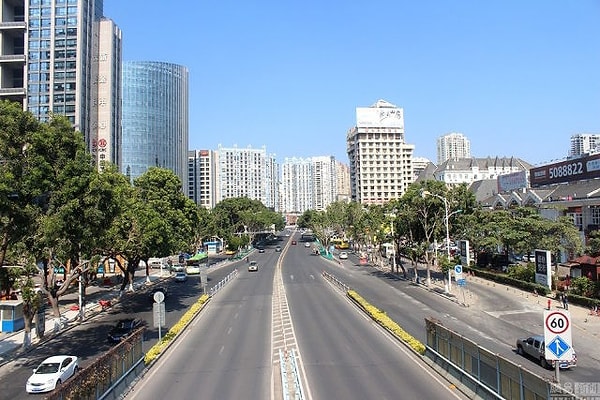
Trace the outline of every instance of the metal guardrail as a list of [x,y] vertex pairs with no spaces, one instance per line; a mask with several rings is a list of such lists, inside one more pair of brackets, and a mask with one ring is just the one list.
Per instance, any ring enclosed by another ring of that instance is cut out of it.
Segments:
[[214,286],[210,288],[209,295],[209,296],[213,296],[226,286],[225,285],[235,278],[238,274],[238,270],[236,269],[235,269],[224,278],[220,281]]
[[329,281],[333,283],[337,286],[343,290],[347,292],[347,291],[351,290],[351,288],[343,282],[338,279],[333,275],[323,270],[322,275],[322,276]]
[[[298,367],[296,353],[294,349],[284,352],[281,348],[279,352],[281,376],[282,380],[282,392],[284,400],[305,400],[304,393],[300,378],[300,375]],[[290,386],[291,382],[293,385],[293,390]]]

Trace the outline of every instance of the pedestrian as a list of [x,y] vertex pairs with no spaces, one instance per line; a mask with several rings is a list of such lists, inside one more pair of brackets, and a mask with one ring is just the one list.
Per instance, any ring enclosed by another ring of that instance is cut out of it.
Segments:
[[246,257],[246,263],[249,263],[249,259],[250,258]]
[[568,310],[568,298],[566,294],[563,294],[562,300],[563,304],[563,309]]

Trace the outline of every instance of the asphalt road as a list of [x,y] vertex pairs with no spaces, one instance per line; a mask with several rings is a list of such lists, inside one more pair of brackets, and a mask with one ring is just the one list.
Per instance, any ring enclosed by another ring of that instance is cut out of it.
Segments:
[[[529,370],[550,379],[554,377],[554,371],[544,369],[537,363],[515,353],[515,344],[517,337],[526,337],[533,334],[543,334],[543,313],[544,305],[524,301],[511,290],[492,290],[489,286],[482,284],[469,284],[463,293],[454,288],[455,294],[460,298],[464,298],[470,306],[464,307],[402,279],[382,272],[375,268],[357,265],[356,258],[352,254],[350,259],[340,264],[329,262],[325,269],[356,290],[374,305],[383,310],[406,330],[419,340],[426,342],[424,318],[431,317],[440,320],[444,325],[484,347],[492,352],[497,353]],[[591,336],[589,332],[572,329],[573,343],[578,355],[578,367],[561,373],[561,382],[597,382],[597,374],[600,369],[600,353],[597,352],[598,338]]]
[[442,399],[463,398],[462,394],[431,372],[402,344],[385,332],[344,296],[321,277],[323,262],[321,258],[311,256],[303,249],[291,249],[283,267],[283,277],[300,354],[300,362],[306,374],[308,399],[418,399]]
[[[300,245],[284,249],[283,276],[299,348],[301,369],[306,373],[304,377],[306,399],[342,398],[346,399],[453,398],[456,393],[432,374],[396,340],[391,338],[319,276],[324,260],[308,255],[310,250]],[[268,249],[265,253],[252,255],[260,265],[258,273],[241,269],[238,278],[212,300],[181,338],[150,370],[128,395],[127,399],[162,399],[166,398],[189,399],[201,398],[212,399],[258,399],[281,398],[281,393],[273,393],[277,371],[271,361],[271,303],[276,262],[280,254]]]
[[266,253],[252,256],[259,264],[258,272],[247,272],[244,263],[236,279],[214,296],[199,316],[169,350],[150,370],[128,395],[126,399],[199,399],[268,399],[270,395],[271,374],[272,368],[270,360],[271,338],[270,334],[271,310],[271,298],[275,255]]
[[[47,357],[59,354],[71,354],[80,357],[80,366],[83,368],[111,347],[107,340],[107,334],[118,319],[132,317],[141,318],[145,323],[147,327],[145,334],[144,351],[148,350],[158,339],[158,328],[153,327],[152,300],[146,291],[139,291],[127,295],[120,305],[90,320],[66,330],[54,338],[38,346],[18,359],[3,365],[0,371],[0,398],[11,399],[29,399],[30,395],[25,392],[25,384],[35,367]],[[171,279],[164,284],[168,289],[168,296],[165,301],[166,317],[166,326],[161,333],[166,333],[169,327],[176,323],[201,294],[201,286],[199,276],[191,276],[186,283],[178,283]],[[235,268],[235,264],[224,267],[218,267],[209,273],[209,288],[224,277]]]

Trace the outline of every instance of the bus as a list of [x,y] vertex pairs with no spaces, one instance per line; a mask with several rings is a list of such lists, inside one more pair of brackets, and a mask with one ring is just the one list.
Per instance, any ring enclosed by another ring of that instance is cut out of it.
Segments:
[[345,239],[337,238],[335,238],[331,240],[331,242],[335,248],[340,250],[344,250],[349,248],[349,241]]

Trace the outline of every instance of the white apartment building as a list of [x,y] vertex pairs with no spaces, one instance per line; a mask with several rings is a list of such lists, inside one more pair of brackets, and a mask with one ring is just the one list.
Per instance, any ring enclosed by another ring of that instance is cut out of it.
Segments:
[[293,157],[291,158],[285,158],[282,167],[280,191],[281,203],[281,211],[285,213],[300,215],[305,211],[313,208],[314,201],[313,200],[313,166],[311,158],[301,158]]
[[413,165],[414,180],[416,181],[422,171],[424,171],[431,162],[430,160],[424,157],[413,157],[412,163]]
[[278,212],[279,202],[276,194],[278,188],[277,163],[274,155],[267,155],[266,148],[259,149],[234,147],[226,148],[219,145],[216,155],[216,203],[228,198],[245,197],[260,201],[266,206]]
[[439,165],[450,159],[469,158],[471,157],[470,142],[468,138],[461,133],[454,132],[439,137],[437,140],[437,160]]
[[317,211],[324,211],[332,203],[336,200],[337,194],[336,164],[335,157],[331,156],[312,157],[313,173],[313,199],[314,203],[312,208]]
[[211,150],[194,150],[188,152],[188,197],[198,205],[211,210],[216,204],[216,159],[215,152]]
[[593,153],[600,151],[600,134],[591,134],[580,134],[572,135],[570,141],[570,146],[569,157],[577,157],[588,154]]
[[370,107],[356,107],[356,125],[347,132],[347,152],[350,164],[350,180],[352,200],[362,204],[382,204],[394,199],[400,198],[414,179],[412,163],[412,156],[415,145],[406,144],[404,134],[404,120],[403,109],[396,106],[384,100],[379,100]]

